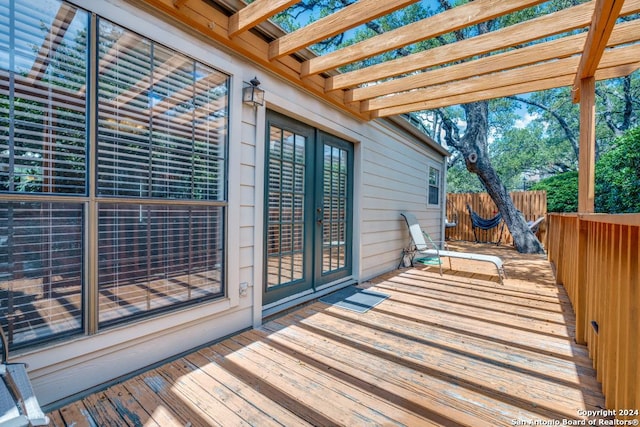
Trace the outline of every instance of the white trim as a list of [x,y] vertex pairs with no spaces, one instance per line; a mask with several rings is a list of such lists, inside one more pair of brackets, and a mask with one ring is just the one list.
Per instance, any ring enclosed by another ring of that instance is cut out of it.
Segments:
[[264,225],[265,219],[265,165],[266,147],[267,143],[266,138],[266,108],[263,107],[256,110],[255,121],[255,140],[256,144],[255,153],[255,201],[254,232],[254,276],[252,317],[253,319],[252,326],[257,327],[261,325],[263,317],[262,312],[262,303],[264,280],[264,271],[265,267],[264,262],[265,229]]
[[240,244],[240,218],[241,180],[240,167],[234,167],[241,164],[242,153],[241,128],[241,120],[234,120],[233,117],[241,117],[242,110],[241,96],[234,96],[242,93],[242,81],[238,78],[232,77],[230,84],[229,104],[228,137],[228,158],[226,163],[227,171],[227,210],[225,236],[226,249],[225,250],[226,294],[230,301],[230,308],[237,307],[239,303],[239,288],[240,278],[239,274]]
[[294,295],[282,299],[273,303],[266,305],[262,308],[262,316],[263,318],[283,311],[306,302],[308,302],[345,287],[357,283],[353,276],[349,276],[327,284],[322,285],[315,290],[309,289]]

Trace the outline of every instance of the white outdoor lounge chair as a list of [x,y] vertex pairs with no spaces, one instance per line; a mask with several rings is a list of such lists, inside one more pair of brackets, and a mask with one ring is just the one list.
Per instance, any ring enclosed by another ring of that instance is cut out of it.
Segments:
[[13,427],[44,426],[49,424],[49,419],[43,412],[34,393],[31,383],[26,370],[26,365],[22,363],[8,363],[8,342],[0,324],[0,332],[2,343],[2,363],[0,363],[0,427]]
[[[421,228],[416,218],[412,213],[401,213],[407,224],[413,243],[418,254],[430,256],[456,258],[487,262],[493,263],[497,269],[500,282],[503,285],[503,280],[506,276],[503,266],[502,260],[498,257],[489,255],[441,250]],[[433,248],[430,248],[427,244],[425,237],[429,240]],[[442,265],[440,261],[440,273],[442,276]]]

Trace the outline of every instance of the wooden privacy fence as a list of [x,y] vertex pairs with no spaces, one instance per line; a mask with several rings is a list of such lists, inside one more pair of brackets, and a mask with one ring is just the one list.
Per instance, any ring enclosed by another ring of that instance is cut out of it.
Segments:
[[[450,222],[457,215],[457,227],[446,228],[446,238],[452,240],[475,241],[471,220],[467,207],[468,205],[483,218],[493,218],[498,211],[495,204],[487,193],[465,193],[461,194],[449,193],[447,197],[447,217]],[[510,193],[516,208],[521,211],[527,221],[533,221],[547,214],[547,197],[545,191],[528,191],[526,192],[514,192]],[[503,244],[513,244],[513,238],[503,221],[499,226],[490,230],[482,231],[478,234],[479,241],[497,242],[502,230],[502,237],[500,241]],[[538,229],[537,236],[544,245],[546,241],[546,221],[543,221]]]
[[[556,269],[556,281],[566,289],[576,315],[576,342],[586,343],[605,396],[607,409],[616,409],[619,418],[637,420],[640,407],[640,368],[637,361],[640,355],[640,214],[615,215],[593,214],[550,214],[548,230],[548,257]],[[623,411],[633,411],[626,416]]]

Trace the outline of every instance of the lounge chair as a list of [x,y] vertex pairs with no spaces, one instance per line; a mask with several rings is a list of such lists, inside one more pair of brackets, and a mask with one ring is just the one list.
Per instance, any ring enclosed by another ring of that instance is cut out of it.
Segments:
[[6,427],[39,426],[48,425],[49,421],[47,416],[43,412],[37,400],[30,382],[26,369],[26,365],[22,363],[8,363],[8,342],[0,325],[0,333],[2,340],[2,362],[0,365],[0,374],[2,381],[0,381],[0,426]]
[[529,228],[534,234],[538,231],[540,225],[545,218],[544,216],[539,218],[534,221],[528,221],[527,224]]
[[[409,230],[413,243],[418,254],[428,256],[456,258],[493,263],[496,266],[500,283],[503,284],[503,279],[507,277],[504,271],[502,260],[499,257],[495,256],[481,254],[458,252],[446,250],[441,250],[421,228],[415,216],[406,212],[401,214],[405,220]],[[425,239],[426,236],[433,248],[430,248]],[[442,276],[442,266],[440,262],[440,273]]]

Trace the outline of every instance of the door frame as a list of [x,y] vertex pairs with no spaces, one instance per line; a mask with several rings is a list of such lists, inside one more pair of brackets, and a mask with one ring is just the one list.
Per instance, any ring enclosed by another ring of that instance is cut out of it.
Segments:
[[315,288],[352,274],[353,262],[352,256],[353,252],[353,218],[354,194],[353,189],[354,173],[353,169],[355,149],[352,143],[323,131],[316,130],[316,137],[315,146],[316,156],[314,160],[316,169],[314,177],[316,181],[314,202],[317,204],[323,197],[324,187],[323,189],[324,179],[318,179],[322,174],[322,170],[318,171],[319,166],[323,165],[324,145],[329,144],[347,152],[347,168],[348,172],[347,183],[347,195],[345,241],[347,242],[345,246],[345,266],[339,269],[333,270],[327,273],[323,273],[322,269],[323,259],[323,232],[322,227],[317,227],[317,216],[314,239],[314,243],[313,284]]
[[[272,110],[267,110],[265,124],[264,179],[263,249],[262,256],[264,265],[262,279],[262,307],[270,306],[293,299],[298,295],[315,294],[320,286],[324,290],[327,284],[342,278],[350,278],[353,273],[353,234],[354,182],[355,147],[352,143],[329,133],[325,132],[305,123]],[[269,259],[268,255],[269,235],[269,172],[270,146],[271,142],[270,131],[272,125],[307,137],[307,144],[305,148],[305,196],[304,205],[306,213],[304,220],[304,250],[303,261],[305,269],[302,279],[282,284],[268,290]],[[348,151],[347,167],[348,171],[348,191],[347,214],[345,266],[339,270],[323,274],[321,266],[322,258],[322,227],[318,226],[316,209],[323,199],[323,183],[322,170],[318,170],[318,165],[322,163],[325,141]]]

